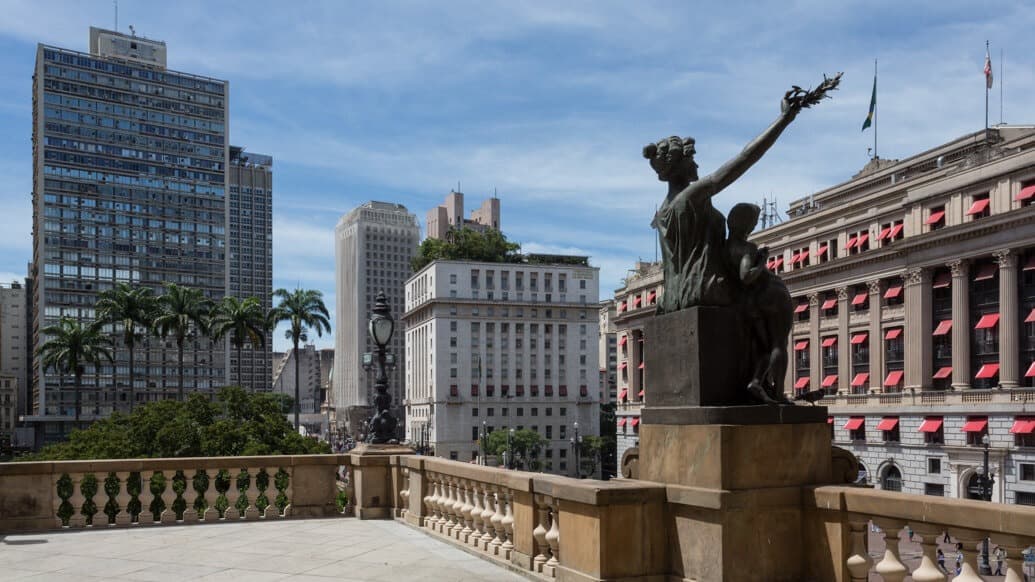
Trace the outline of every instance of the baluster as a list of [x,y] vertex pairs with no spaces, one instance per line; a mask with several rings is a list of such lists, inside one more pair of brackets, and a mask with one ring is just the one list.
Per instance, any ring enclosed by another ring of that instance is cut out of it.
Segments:
[[442,525],[441,532],[448,537],[456,523],[453,511],[453,506],[455,502],[455,486],[453,478],[448,478],[446,482],[446,497],[442,504],[442,509],[446,516],[446,522]]
[[65,474],[54,474],[52,477],[52,481],[53,499],[52,503],[54,522],[54,527],[58,529],[64,529],[64,524],[63,520],[59,515],[64,499],[58,494],[60,481]]
[[963,544],[963,562],[960,574],[951,580],[954,582],[982,582],[981,577],[977,573],[979,570],[978,565],[981,551],[976,549],[983,538],[984,534],[975,530],[963,529],[953,529],[952,532],[959,542]]
[[355,484],[355,474],[354,469],[350,466],[346,466],[344,470],[346,477],[345,493],[346,497],[346,505],[344,513],[349,516],[354,515],[356,503]]
[[409,508],[409,498],[410,494],[409,479],[409,470],[406,466],[401,469],[402,477],[403,487],[399,494],[401,499],[402,508],[399,516],[405,518]]
[[471,501],[471,482],[463,482],[463,490],[461,498],[462,504],[460,507],[460,512],[463,517],[463,523],[464,527],[460,530],[460,534],[458,538],[462,543],[468,543],[470,537],[473,530],[473,521],[472,517],[473,505]]
[[1005,574],[1004,582],[1023,582],[1024,578],[1023,571],[1023,557],[1022,552],[1029,544],[1025,544],[1018,538],[1014,536],[997,535],[995,539],[995,544],[1001,547],[1005,552],[1003,559],[1003,570]]
[[201,493],[205,500],[206,507],[203,513],[203,518],[206,523],[215,522],[219,522],[219,513],[217,507],[218,498],[219,494],[216,485],[216,480],[219,473],[218,469],[213,471],[206,469],[207,484],[205,489]]
[[851,582],[866,582],[868,579],[868,573],[871,562],[867,549],[866,537],[868,525],[868,521],[862,520],[851,520],[849,524],[851,543],[851,553],[845,562],[850,575]]
[[501,488],[495,488],[495,491],[487,494],[493,503],[491,508],[492,512],[488,517],[488,529],[492,537],[487,544],[487,549],[494,555],[501,555],[500,548],[506,535],[503,525],[503,521],[504,515],[503,511],[504,501],[503,493]]
[[[114,473],[106,473],[103,478],[98,480],[98,492],[101,496],[103,503],[98,504],[98,510],[94,517],[94,528],[102,526],[109,527],[115,527],[115,516],[109,516],[106,511],[109,502],[114,500],[117,505],[117,492],[114,497],[107,493],[107,479],[114,478]],[[104,519],[103,524],[98,521]]]
[[269,520],[279,517],[279,509],[276,504],[277,491],[275,481],[277,472],[277,468],[272,468],[272,473],[270,467],[265,467],[263,470],[267,476],[265,488],[261,492],[266,498],[268,503],[263,512],[263,519]]
[[228,469],[229,479],[229,486],[225,494],[228,503],[228,507],[224,512],[224,521],[238,521],[241,517],[240,512],[237,508],[236,505],[241,493],[238,487],[237,479],[240,473],[240,469]]
[[462,481],[458,481],[456,490],[457,500],[454,504],[453,509],[457,516],[457,523],[454,527],[452,535],[455,539],[460,540],[464,528],[468,526],[469,515],[465,516],[463,511],[465,503],[466,484]]
[[545,537],[550,549],[550,557],[545,566],[548,571],[550,576],[556,577],[556,569],[559,565],[559,541],[560,537],[559,520],[559,501],[551,498],[550,514],[551,526]]
[[913,571],[911,575],[914,582],[943,582],[947,580],[945,574],[938,568],[936,555],[939,540],[942,539],[943,528],[937,525],[920,522],[909,524],[915,533],[921,536],[922,555],[920,565]]
[[537,524],[533,531],[533,537],[536,543],[537,554],[533,559],[533,570],[536,572],[542,572],[544,564],[547,562],[548,558],[549,547],[546,539],[549,507],[548,509],[545,500],[542,496],[536,496]]
[[[160,494],[165,506],[160,515],[160,523],[164,525],[177,523],[176,514],[173,505],[177,496],[173,487],[175,472],[168,470],[163,470],[162,474],[164,478],[164,486]],[[166,476],[167,472],[170,475]]]
[[[283,469],[287,474],[287,484],[283,492],[287,500],[286,504],[281,515],[285,518],[290,517],[292,508],[293,484],[293,467],[284,467]],[[350,504],[354,506],[354,501],[347,487],[346,490],[346,496],[347,494],[346,506],[350,505]],[[279,468],[277,472],[274,476],[274,481],[276,478],[276,474],[279,474]],[[276,485],[273,486],[276,490]]]
[[132,500],[132,496],[129,489],[129,484],[131,472],[117,472],[116,477],[119,482],[119,490],[115,500],[119,510],[115,516],[115,526],[129,526],[132,522],[132,516],[129,510],[129,505]]
[[156,521],[156,516],[150,509],[152,501],[157,498],[151,489],[151,479],[155,472],[150,470],[142,470],[140,473],[140,493],[138,497],[141,505],[141,510],[138,516],[138,524],[142,526],[147,526],[154,525]]
[[494,554],[496,550],[490,549],[493,540],[496,536],[492,517],[498,513],[498,502],[496,498],[496,488],[484,484],[483,489],[484,499],[482,515],[481,515],[483,526],[483,534],[480,541],[480,546],[483,551],[488,551]]
[[437,483],[432,473],[426,473],[425,475],[428,486],[428,493],[423,499],[425,510],[425,514],[423,520],[423,526],[428,529],[434,522],[437,516],[437,510],[435,503],[437,492]]
[[479,547],[481,538],[484,532],[484,524],[481,516],[483,509],[480,498],[478,487],[479,484],[475,482],[471,484],[469,497],[471,509],[470,508],[471,526],[471,533],[468,539],[468,543],[475,547]]
[[188,475],[187,469],[184,470],[185,486],[183,496],[186,506],[183,515],[183,523],[188,524],[198,523],[199,519],[195,504],[199,494],[195,488],[195,481],[199,473],[199,469],[194,469],[193,476]]
[[901,521],[887,518],[875,519],[873,520],[885,534],[885,542],[886,548],[883,559],[875,567],[875,571],[883,576],[883,582],[901,582],[909,572],[905,565],[901,562],[899,550],[900,534],[905,524]]
[[258,520],[260,517],[260,512],[257,506],[257,502],[259,493],[258,486],[258,468],[246,468],[249,478],[249,483],[246,489],[246,500],[248,504],[245,511],[245,520]]
[[505,491],[501,498],[500,502],[502,503],[505,497],[506,505],[506,512],[501,522],[504,529],[504,539],[503,543],[500,547],[504,559],[509,561],[514,547],[513,541],[514,535],[513,494],[509,491]]
[[86,524],[86,516],[81,512],[86,499],[85,495],[82,492],[82,483],[85,477],[85,474],[69,474],[72,481],[72,494],[69,499],[73,509],[73,513],[69,519],[69,528],[83,528]]

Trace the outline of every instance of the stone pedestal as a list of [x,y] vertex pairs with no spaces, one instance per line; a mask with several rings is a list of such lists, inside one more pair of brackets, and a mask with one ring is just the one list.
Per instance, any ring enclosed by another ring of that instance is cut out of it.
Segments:
[[392,519],[398,492],[392,474],[391,457],[395,455],[411,455],[415,452],[408,447],[388,444],[379,445],[371,444],[361,444],[350,452],[353,471],[355,503],[355,516],[360,519]]
[[667,485],[670,571],[675,579],[702,581],[795,581],[803,579],[806,552],[802,496],[804,487],[831,482],[831,442],[825,407],[753,405],[745,389],[751,374],[744,323],[732,309],[698,307],[660,316],[645,325],[648,405],[641,412],[639,479]]

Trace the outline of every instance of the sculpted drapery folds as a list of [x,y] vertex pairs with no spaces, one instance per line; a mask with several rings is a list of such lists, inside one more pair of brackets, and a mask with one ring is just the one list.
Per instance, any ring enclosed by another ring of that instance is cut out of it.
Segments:
[[783,96],[778,118],[737,155],[711,174],[699,179],[696,161],[696,141],[692,138],[669,137],[643,147],[643,153],[660,180],[668,183],[668,192],[651,225],[658,230],[664,272],[665,292],[658,309],[659,315],[697,306],[730,306],[741,311],[753,337],[748,363],[756,371],[748,388],[757,400],[769,403],[783,401],[782,385],[786,362],[786,342],[790,327],[792,306],[785,285],[765,268],[766,249],[759,249],[745,239],[757,222],[758,208],[738,205],[737,229],[727,236],[726,219],[712,204],[712,198],[740,177],[763,156],[801,111],[818,103],[838,87],[841,73],[826,79],[813,91],[795,86]]

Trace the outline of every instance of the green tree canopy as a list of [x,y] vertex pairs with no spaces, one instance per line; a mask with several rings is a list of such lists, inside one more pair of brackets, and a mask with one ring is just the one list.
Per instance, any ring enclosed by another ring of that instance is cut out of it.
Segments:
[[243,300],[230,296],[225,296],[215,308],[209,323],[209,331],[212,337],[217,340],[229,335],[231,344],[236,349],[237,363],[237,384],[242,385],[242,371],[243,365],[242,350],[245,343],[249,342],[254,350],[265,346],[265,333],[268,328],[268,315],[257,298],[250,297]]
[[165,283],[165,293],[157,299],[158,310],[153,322],[153,327],[157,336],[164,338],[171,335],[176,341],[178,353],[178,400],[183,401],[185,392],[184,379],[184,346],[187,338],[193,331],[202,335],[207,334],[206,319],[211,308],[211,301],[205,297],[200,289],[181,286],[174,283]]
[[[538,470],[539,466],[538,458],[542,448],[546,445],[547,441],[535,431],[528,429],[516,430],[512,439],[512,444],[515,457],[515,467],[520,468],[527,468],[531,470]],[[488,455],[494,455],[502,457],[503,452],[507,451],[507,429],[500,429],[489,434],[486,440],[485,448]]]
[[135,381],[135,345],[141,335],[137,328],[141,327],[145,329],[150,327],[156,315],[157,302],[150,288],[133,286],[126,283],[120,283],[115,287],[100,293],[96,306],[99,321],[121,327],[123,344],[128,352],[129,360],[128,372],[129,376],[128,398],[130,412],[133,408],[135,397],[134,393]]
[[467,228],[450,230],[445,240],[428,238],[421,243],[416,256],[412,260],[411,265],[414,271],[418,271],[435,260],[470,260],[474,261],[515,263],[523,260],[519,244],[508,241],[500,231],[492,229],[482,232]]
[[86,364],[100,366],[103,361],[113,362],[111,350],[112,341],[102,333],[100,323],[83,324],[68,317],[62,317],[58,323],[44,328],[42,333],[46,339],[39,349],[38,354],[45,370],[51,369],[63,374],[72,374],[74,378],[75,404],[75,421],[78,426],[81,413],[81,384]]
[[191,393],[185,402],[167,400],[146,404],[128,415],[116,413],[85,430],[74,431],[68,441],[45,447],[40,453],[24,460],[68,460],[262,455],[330,453],[328,444],[299,435],[285,417],[283,395],[264,393],[249,393],[238,387],[225,387],[220,390],[215,402],[209,402],[201,393]]
[[300,400],[299,343],[307,340],[309,330],[313,330],[320,337],[324,331],[330,333],[329,313],[324,303],[322,292],[318,290],[296,288],[290,292],[282,287],[274,291],[274,296],[280,300],[279,304],[272,310],[269,317],[270,325],[274,326],[281,322],[287,322],[289,326],[284,336],[292,341],[295,372],[294,424],[297,431],[300,422],[299,417]]

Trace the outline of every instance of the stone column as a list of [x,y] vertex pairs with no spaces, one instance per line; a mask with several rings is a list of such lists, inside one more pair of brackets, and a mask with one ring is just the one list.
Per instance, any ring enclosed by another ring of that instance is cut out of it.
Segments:
[[838,394],[850,393],[851,375],[851,348],[849,332],[849,300],[847,287],[837,287],[836,292],[838,303]]
[[1017,274],[1017,255],[1006,249],[995,252],[994,256],[999,266],[1000,317],[999,322],[999,386],[1004,389],[1018,388],[1019,382],[1019,304]]
[[788,358],[788,363],[783,382],[783,393],[789,397],[793,397],[795,380],[794,379],[797,353],[794,349],[794,335],[793,332],[788,335],[788,341],[786,347]]
[[808,390],[817,390],[821,389],[822,376],[822,352],[820,334],[820,321],[821,313],[819,301],[819,295],[811,292],[808,296],[810,318],[809,316],[809,327],[810,373],[810,382]]
[[931,270],[918,268],[907,271],[903,277],[905,297],[904,301],[905,315],[904,323],[905,373],[905,389],[910,390],[923,390],[925,386],[930,386],[932,382],[933,370],[932,352],[933,348],[931,307],[932,295]]
[[882,311],[881,303],[882,293],[880,280],[868,281],[870,323],[869,330],[869,366],[870,374],[869,385],[871,390],[876,389],[882,392],[884,375],[884,341],[881,323]]
[[957,259],[946,264],[951,269],[952,277],[952,353],[953,357],[952,370],[952,389],[957,390],[971,387],[971,373],[970,358],[971,354],[969,304],[969,265],[964,259]]

